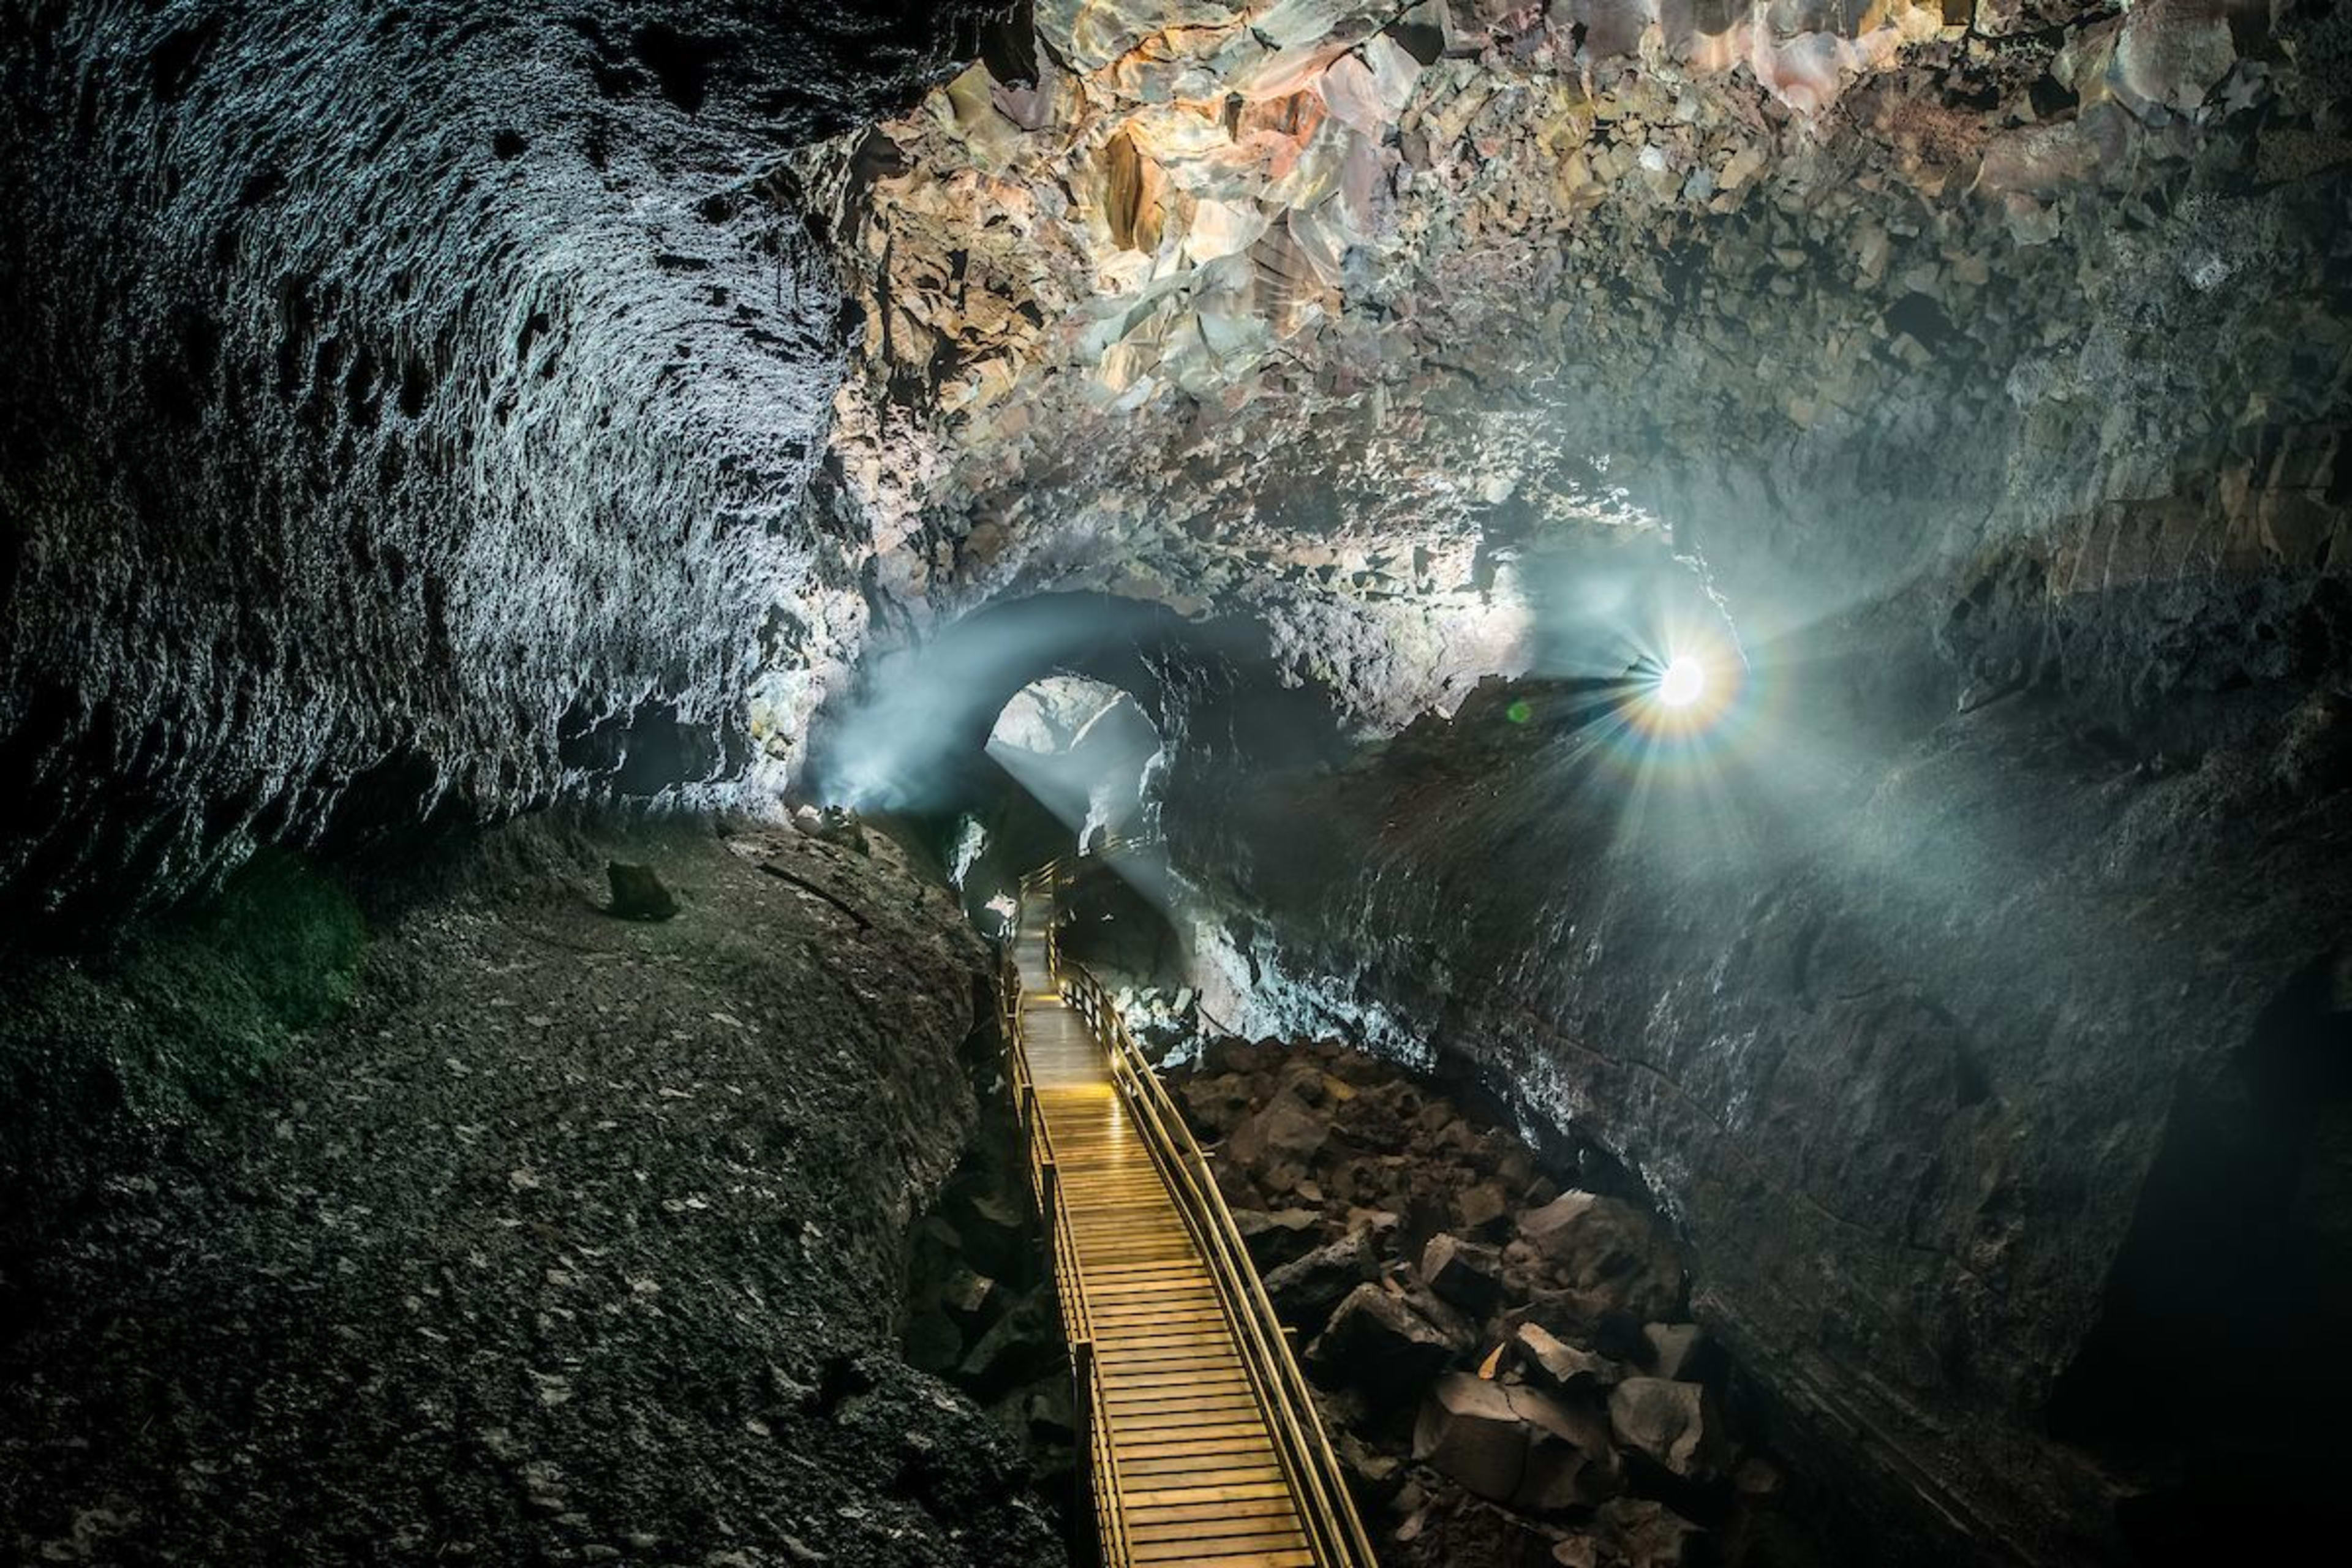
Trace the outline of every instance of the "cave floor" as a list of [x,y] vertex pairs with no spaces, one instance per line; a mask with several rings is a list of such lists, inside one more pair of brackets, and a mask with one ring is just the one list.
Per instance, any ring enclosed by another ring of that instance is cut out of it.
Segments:
[[[703,829],[644,843],[524,841],[477,868],[468,891],[424,900],[375,935],[355,1005],[291,1055],[239,1117],[113,1173],[7,1266],[17,1321],[0,1326],[0,1560],[135,1564],[297,1562],[693,1563],[1058,1563],[1062,1553],[1021,1461],[984,1414],[888,1354],[906,1217],[955,1158],[972,1110],[959,1053],[985,958],[948,900],[879,851],[870,859],[788,833],[728,844]],[[683,908],[660,925],[615,920],[600,910],[604,855],[653,861]]]

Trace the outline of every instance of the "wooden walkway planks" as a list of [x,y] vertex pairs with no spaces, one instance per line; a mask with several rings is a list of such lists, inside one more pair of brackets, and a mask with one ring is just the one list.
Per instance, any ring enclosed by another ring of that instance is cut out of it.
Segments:
[[1025,899],[1014,955],[1021,979],[1024,1047],[1072,1235],[1094,1337],[1093,1354],[1129,1561],[1160,1568],[1313,1568],[1315,1554],[1216,1286],[1168,1186],[1114,1084],[1108,1058],[1085,1021],[1052,987],[1045,931],[1055,912],[1049,895]]

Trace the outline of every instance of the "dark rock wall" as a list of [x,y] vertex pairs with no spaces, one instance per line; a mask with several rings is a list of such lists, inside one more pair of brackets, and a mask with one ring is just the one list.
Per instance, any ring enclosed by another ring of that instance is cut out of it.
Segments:
[[0,840],[0,885],[37,889],[39,908],[160,900],[205,879],[255,838],[308,841],[415,819],[435,805],[499,813],[603,782],[638,795],[740,774],[750,760],[740,694],[764,647],[802,635],[793,614],[854,593],[837,553],[797,520],[801,491],[824,438],[843,343],[838,297],[796,223],[752,190],[775,153],[910,96],[948,57],[965,6],[896,19],[886,5],[814,15],[773,5],[252,4],[10,4],[0,122],[0,279],[15,326],[0,379],[0,786],[16,808]]
[[[2285,1386],[2251,1419],[2119,1449],[2117,1408],[2081,1408],[2163,1376],[2134,1280],[2206,1279],[2186,1300],[2277,1302],[2284,1280],[2332,1278],[2315,1231],[2341,1174],[2326,1112],[2250,1097],[2242,1080],[2333,1083],[2324,1043],[2280,1068],[2264,1022],[2293,994],[2310,1040],[2336,1039],[2347,999],[2312,986],[2346,940],[2352,817],[2340,702],[2311,697],[2292,721],[2179,765],[2138,757],[2044,688],[1917,731],[1863,729],[1801,659],[1780,671],[1786,701],[1732,736],[1649,748],[1561,686],[1494,687],[1341,773],[1262,777],[1167,805],[1177,863],[1204,881],[1231,966],[1245,968],[1263,1012],[1245,1027],[1325,1028],[1469,1058],[1534,1120],[1572,1127],[1623,1160],[1654,1190],[1689,1241],[1697,1309],[1822,1439],[1806,1463],[1861,1477],[1853,1495],[1885,1538],[1927,1553],[2062,1562],[2132,1549],[2107,1489],[2160,1496],[2219,1458],[2260,1480],[2229,1515],[2285,1529],[2310,1450],[2329,1443],[2305,1390]],[[2059,1392],[2079,1357],[2118,1333],[2138,1345]],[[2223,1160],[2198,1152],[2213,1121],[2227,1131]]]

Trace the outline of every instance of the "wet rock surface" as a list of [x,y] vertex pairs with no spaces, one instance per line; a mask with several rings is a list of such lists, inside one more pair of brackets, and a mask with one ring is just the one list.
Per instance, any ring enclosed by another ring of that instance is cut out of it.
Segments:
[[[1466,1568],[1471,1564],[1797,1564],[1836,1560],[1814,1535],[1830,1520],[1818,1498],[1796,1505],[1752,1421],[1744,1431],[1727,1415],[1723,1396],[1746,1383],[1725,1360],[1701,1354],[1705,1335],[1684,1310],[1685,1269],[1663,1219],[1599,1159],[1588,1166],[1620,1192],[1562,1191],[1547,1171],[1576,1164],[1533,1150],[1477,1100],[1343,1047],[1225,1040],[1170,1076],[1244,1230],[1265,1236],[1271,1214],[1311,1215],[1324,1246],[1265,1278],[1278,1313],[1297,1330],[1328,1428],[1384,1563]],[[1240,1134],[1264,1118],[1288,1123],[1305,1117],[1322,1132],[1297,1157]],[[1465,1238],[1454,1229],[1466,1194],[1500,1193],[1496,1245]]]
[[[148,1133],[145,1158],[121,1160],[77,1192],[25,1188],[0,1256],[0,1558],[30,1563],[245,1564],[262,1562],[992,1564],[1062,1561],[1056,1528],[1017,1446],[979,1405],[900,1359],[895,1342],[908,1230],[957,1163],[976,1112],[960,1056],[984,1012],[989,961],[945,889],[926,883],[887,843],[862,856],[781,829],[627,831],[508,829],[382,919],[348,1009],[310,1034],[244,1098]],[[676,918],[646,925],[602,911],[605,858],[653,865],[677,896]]]

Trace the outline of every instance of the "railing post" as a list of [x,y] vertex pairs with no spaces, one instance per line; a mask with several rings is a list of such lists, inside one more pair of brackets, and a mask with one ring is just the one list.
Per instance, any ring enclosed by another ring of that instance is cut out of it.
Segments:
[[1093,1410],[1096,1367],[1094,1347],[1091,1341],[1082,1340],[1070,1346],[1074,1390],[1074,1418],[1076,1453],[1090,1459],[1093,1436]]

